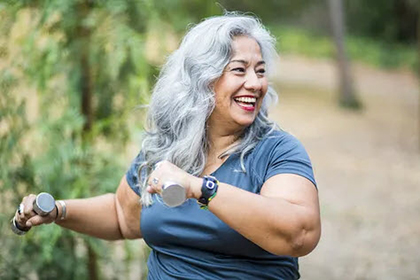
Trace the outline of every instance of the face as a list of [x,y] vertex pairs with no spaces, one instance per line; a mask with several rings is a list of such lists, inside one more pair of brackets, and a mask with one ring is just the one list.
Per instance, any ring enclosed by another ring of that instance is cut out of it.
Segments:
[[215,108],[209,119],[209,125],[223,126],[229,129],[237,130],[241,130],[252,124],[256,117],[260,109],[264,97],[267,91],[268,83],[265,73],[265,63],[262,58],[260,47],[254,39],[245,36],[235,37],[232,43],[233,56],[228,64],[225,68],[222,76],[214,83],[215,101]]

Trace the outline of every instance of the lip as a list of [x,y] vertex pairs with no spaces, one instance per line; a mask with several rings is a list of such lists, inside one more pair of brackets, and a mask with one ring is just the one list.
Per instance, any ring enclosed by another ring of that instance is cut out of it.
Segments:
[[233,97],[233,101],[234,101],[236,105],[242,109],[248,112],[254,112],[256,109],[256,104],[255,102],[254,106],[245,106],[235,101],[235,98],[246,97],[252,98],[256,98],[258,101],[258,96],[252,95],[238,95]]
[[248,107],[246,107],[236,102],[235,102],[240,108],[246,111],[250,112],[254,112],[256,108],[256,106]]
[[254,98],[258,99],[259,97],[255,95],[236,95],[238,96],[234,96],[233,99],[241,97],[247,97]]

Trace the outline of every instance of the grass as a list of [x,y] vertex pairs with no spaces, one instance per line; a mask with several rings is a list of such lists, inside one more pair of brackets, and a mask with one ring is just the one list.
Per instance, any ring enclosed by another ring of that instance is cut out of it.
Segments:
[[[419,65],[415,46],[381,42],[373,39],[353,36],[347,36],[346,41],[346,47],[348,55],[352,60],[364,63],[378,68],[395,69],[408,69],[415,72]],[[334,44],[329,36],[318,34],[309,30],[294,27],[284,26],[271,26],[270,29],[274,36],[278,39],[277,46],[280,53],[291,54],[298,54],[316,58],[333,58],[335,53]]]

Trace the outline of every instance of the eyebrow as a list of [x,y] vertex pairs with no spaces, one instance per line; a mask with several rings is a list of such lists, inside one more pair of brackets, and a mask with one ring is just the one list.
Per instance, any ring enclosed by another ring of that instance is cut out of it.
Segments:
[[[250,64],[249,63],[248,61],[240,59],[236,59],[238,60],[232,60],[228,63],[237,62],[242,63],[246,65]],[[264,62],[266,61],[260,60],[262,61],[257,62],[256,66],[258,66],[266,63]]]

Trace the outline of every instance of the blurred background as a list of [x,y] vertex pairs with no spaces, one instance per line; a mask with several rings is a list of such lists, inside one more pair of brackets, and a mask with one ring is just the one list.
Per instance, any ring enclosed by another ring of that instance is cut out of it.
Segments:
[[37,227],[23,237],[14,236],[9,227],[9,223],[22,197],[30,193],[49,192],[58,199],[92,196],[115,191],[122,176],[139,150],[144,121],[145,109],[140,106],[148,103],[150,92],[166,56],[176,48],[189,26],[205,17],[222,14],[224,9],[248,12],[258,16],[276,38],[280,56],[277,73],[271,79],[279,94],[279,103],[271,108],[271,117],[303,142],[312,159],[319,188],[324,233],[314,253],[300,259],[302,279],[418,279],[420,272],[420,119],[419,109],[420,5],[418,0],[305,0],[286,1],[278,0],[255,1],[251,0],[212,1],[198,0],[121,0],[11,1],[1,0],[0,5],[0,279],[145,279],[147,274],[146,261],[149,250],[142,240],[110,242],[101,241],[64,230],[54,225]]

